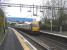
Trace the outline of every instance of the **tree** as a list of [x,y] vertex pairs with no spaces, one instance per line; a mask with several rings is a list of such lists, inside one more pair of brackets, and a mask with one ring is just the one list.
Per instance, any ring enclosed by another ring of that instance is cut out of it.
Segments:
[[58,11],[58,16],[59,16],[58,20],[58,24],[60,28],[60,33],[62,30],[62,26],[66,24],[65,22],[67,19],[67,14],[64,13],[64,9],[63,8],[59,8],[61,9]]

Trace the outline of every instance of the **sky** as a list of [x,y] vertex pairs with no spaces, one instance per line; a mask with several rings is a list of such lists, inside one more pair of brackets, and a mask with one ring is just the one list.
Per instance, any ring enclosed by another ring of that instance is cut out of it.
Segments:
[[[30,9],[31,8],[21,8],[21,12],[20,13],[20,8],[18,7],[7,7],[5,8],[6,16],[9,17],[13,17],[26,18],[34,18],[41,19],[39,18],[43,15],[42,14],[38,8],[38,12],[37,15],[38,13],[38,17],[32,15],[34,14],[32,12],[28,12]],[[44,4],[48,1],[46,0],[5,0],[4,2],[13,3],[21,4],[19,3],[23,4],[34,5],[32,4],[37,5],[44,5],[41,3],[45,3]],[[33,10],[35,11],[37,9]],[[3,0],[1,1],[3,2]],[[37,12],[35,12],[33,12],[35,13]],[[31,10],[32,10],[33,9],[31,9]]]

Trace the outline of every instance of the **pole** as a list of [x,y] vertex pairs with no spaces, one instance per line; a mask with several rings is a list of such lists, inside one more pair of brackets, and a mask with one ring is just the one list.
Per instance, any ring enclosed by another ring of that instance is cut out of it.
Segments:
[[[44,16],[44,8],[43,10],[43,18]],[[44,5],[44,0],[43,1],[43,7]]]
[[33,5],[33,16],[34,14],[34,3]]
[[37,10],[38,8],[36,6],[36,17],[37,15]]
[[21,9],[22,7],[20,3],[20,5],[20,12],[21,14]]
[[52,31],[52,19],[50,20],[51,26],[51,33]]
[[52,1],[52,6],[51,11],[52,9],[52,15],[50,23],[51,23],[51,33],[52,31],[52,26],[54,25],[52,25],[53,13],[53,3]]

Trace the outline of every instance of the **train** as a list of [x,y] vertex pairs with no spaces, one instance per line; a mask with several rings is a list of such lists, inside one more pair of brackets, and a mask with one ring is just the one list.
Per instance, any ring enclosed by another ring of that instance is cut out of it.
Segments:
[[39,30],[40,32],[39,21],[32,21],[31,23],[27,24],[28,23],[21,24],[17,24],[16,23],[15,28],[17,28],[24,31],[29,32],[31,34],[38,34]]

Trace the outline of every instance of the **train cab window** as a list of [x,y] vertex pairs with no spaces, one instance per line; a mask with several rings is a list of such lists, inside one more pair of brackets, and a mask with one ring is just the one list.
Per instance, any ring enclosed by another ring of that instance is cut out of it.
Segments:
[[32,24],[32,26],[36,27],[40,27],[39,26],[38,24]]

